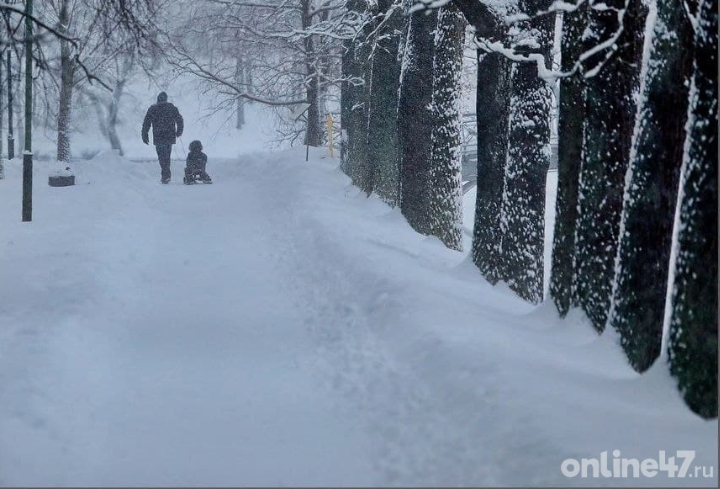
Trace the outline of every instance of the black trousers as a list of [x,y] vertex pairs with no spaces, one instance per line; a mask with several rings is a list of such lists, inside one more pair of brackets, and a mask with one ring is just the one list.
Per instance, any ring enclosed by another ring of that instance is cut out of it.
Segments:
[[164,180],[168,180],[171,178],[170,161],[171,160],[172,144],[170,143],[159,143],[155,145],[159,163],[161,168],[161,178]]
[[205,169],[206,167],[206,163],[189,163],[186,165],[185,172],[186,178],[189,179],[199,178],[203,180],[207,180],[210,178]]

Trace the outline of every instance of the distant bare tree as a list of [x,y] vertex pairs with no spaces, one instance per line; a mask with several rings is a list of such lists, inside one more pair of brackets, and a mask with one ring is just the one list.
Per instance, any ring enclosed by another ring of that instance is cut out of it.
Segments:
[[286,140],[294,141],[302,131],[306,144],[319,147],[323,141],[323,128],[321,117],[324,112],[323,97],[327,95],[327,89],[338,85],[340,76],[337,67],[341,54],[341,41],[353,34],[351,19],[344,10],[344,2],[340,0],[266,0],[258,2],[235,0],[204,0],[200,2],[186,5],[187,9],[177,25],[162,34],[167,62],[180,72],[195,75],[205,87],[220,96],[216,108],[236,111],[243,110],[241,101],[258,103],[277,108],[306,107],[303,118],[305,122],[303,130],[299,131],[293,119],[283,126]]

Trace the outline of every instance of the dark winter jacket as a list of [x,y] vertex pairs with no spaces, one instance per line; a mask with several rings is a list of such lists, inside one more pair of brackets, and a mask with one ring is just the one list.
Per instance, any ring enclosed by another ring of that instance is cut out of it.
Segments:
[[207,157],[205,153],[199,150],[192,150],[187,154],[186,164],[187,168],[192,171],[200,171],[204,172],[206,168],[207,161]]
[[149,130],[152,125],[153,131],[153,144],[175,144],[176,138],[181,136],[184,128],[183,119],[178,110],[173,104],[166,101],[160,101],[149,108],[145,117],[142,128],[142,135],[143,141],[147,143]]

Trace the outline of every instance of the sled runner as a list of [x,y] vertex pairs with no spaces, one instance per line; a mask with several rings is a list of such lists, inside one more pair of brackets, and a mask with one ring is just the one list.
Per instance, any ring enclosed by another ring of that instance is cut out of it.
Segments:
[[183,183],[187,185],[192,185],[201,183],[202,184],[211,184],[213,183],[211,179],[209,177],[205,178],[199,177],[201,176],[189,175],[191,176],[187,176],[183,177]]

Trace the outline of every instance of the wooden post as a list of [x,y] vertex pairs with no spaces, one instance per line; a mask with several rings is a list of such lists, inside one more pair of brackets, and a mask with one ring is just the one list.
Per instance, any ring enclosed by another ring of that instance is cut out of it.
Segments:
[[334,157],[333,142],[333,119],[331,114],[328,114],[326,119],[327,125],[328,144],[330,156],[332,158]]

